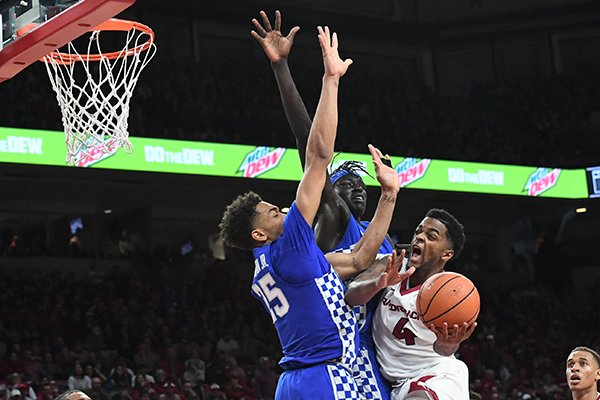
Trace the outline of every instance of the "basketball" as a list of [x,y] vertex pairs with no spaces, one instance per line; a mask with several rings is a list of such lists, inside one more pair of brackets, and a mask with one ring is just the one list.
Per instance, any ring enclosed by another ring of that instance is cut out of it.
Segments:
[[423,283],[419,291],[417,298],[417,311],[421,320],[428,326],[432,323],[440,330],[445,321],[451,328],[455,323],[460,326],[465,322],[469,325],[473,323],[477,319],[480,309],[480,296],[474,284],[467,278],[459,273],[449,272],[442,272],[432,276]]

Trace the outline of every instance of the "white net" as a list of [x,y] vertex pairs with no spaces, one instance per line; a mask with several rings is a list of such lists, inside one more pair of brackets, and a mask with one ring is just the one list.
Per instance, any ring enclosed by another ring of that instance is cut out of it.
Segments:
[[[86,53],[77,51],[73,43],[69,43],[64,50],[52,52],[43,59],[61,110],[67,149],[66,163],[78,166],[87,166],[113,154],[120,148],[129,153],[134,149],[128,137],[128,128],[129,104],[140,73],[154,56],[156,50],[152,30],[140,24],[132,23],[131,28],[126,31],[126,45],[120,52],[102,53],[100,40],[103,30],[91,31]],[[135,26],[142,26],[148,30],[140,30]]]

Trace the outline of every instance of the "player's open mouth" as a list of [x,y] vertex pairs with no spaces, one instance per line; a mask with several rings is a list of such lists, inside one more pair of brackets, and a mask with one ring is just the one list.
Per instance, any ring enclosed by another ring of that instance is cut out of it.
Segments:
[[410,261],[414,263],[420,261],[422,254],[422,249],[416,245],[412,245],[410,251]]
[[353,197],[353,201],[358,202],[364,202],[365,200],[364,196],[362,195],[357,195]]
[[579,376],[575,375],[574,375],[570,377],[570,382],[573,383],[578,383],[582,380],[581,379]]

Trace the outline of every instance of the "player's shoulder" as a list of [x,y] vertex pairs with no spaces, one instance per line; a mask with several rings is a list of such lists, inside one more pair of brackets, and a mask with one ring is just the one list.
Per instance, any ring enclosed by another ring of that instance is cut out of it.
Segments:
[[398,285],[392,285],[394,286],[389,286],[385,288],[381,291],[380,298],[381,299],[388,299],[392,298],[397,291],[398,287]]

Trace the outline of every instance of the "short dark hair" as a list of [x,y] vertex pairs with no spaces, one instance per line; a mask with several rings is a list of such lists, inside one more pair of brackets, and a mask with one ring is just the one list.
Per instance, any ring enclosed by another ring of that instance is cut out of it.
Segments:
[[232,203],[227,206],[219,226],[221,236],[226,244],[230,246],[246,250],[250,250],[255,246],[251,236],[251,233],[256,215],[256,207],[262,200],[260,196],[254,192],[249,191],[234,199]]
[[443,223],[447,229],[448,234],[447,235],[448,240],[454,251],[454,260],[458,257],[462,251],[465,241],[464,226],[451,214],[445,210],[435,208],[429,210],[426,215],[426,217],[436,219]]
[[600,367],[600,357],[599,353],[588,347],[584,346],[578,346],[573,349],[569,354],[570,354],[577,351],[584,351],[590,353],[596,361],[599,369]]

